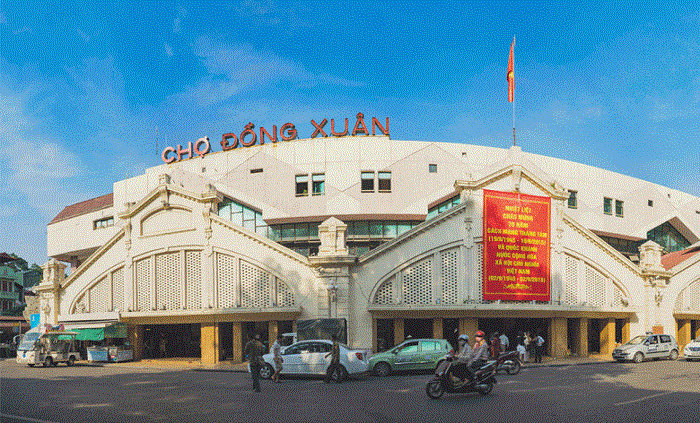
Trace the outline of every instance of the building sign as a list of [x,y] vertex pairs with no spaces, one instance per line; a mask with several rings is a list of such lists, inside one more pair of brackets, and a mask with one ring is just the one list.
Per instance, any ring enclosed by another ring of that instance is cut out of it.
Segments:
[[483,217],[484,227],[483,300],[497,300],[550,301],[550,220],[551,198],[515,193],[484,190],[484,204]]
[[[223,134],[220,143],[222,150],[226,151],[241,147],[248,147],[265,144],[266,140],[272,143],[297,139],[298,131],[295,125],[291,123],[286,123],[280,126],[279,131],[277,126],[273,125],[271,131],[261,126],[257,132],[254,124],[248,123],[240,134],[233,132]],[[312,119],[310,123],[313,129],[310,139],[318,136],[327,137],[331,136],[336,137],[347,136],[370,135],[370,127],[372,137],[378,132],[383,135],[389,136],[389,118],[386,118],[384,125],[374,117],[366,124],[363,113],[358,113],[351,131],[348,118],[345,118],[343,128],[332,119],[329,121],[325,118],[319,122]],[[188,142],[187,146],[178,145],[174,147],[168,146],[162,151],[161,158],[167,164],[198,156],[202,157],[211,152],[212,147],[208,137],[203,137],[194,142]]]
[[35,313],[30,315],[30,323],[31,329],[40,325],[40,315],[39,313]]

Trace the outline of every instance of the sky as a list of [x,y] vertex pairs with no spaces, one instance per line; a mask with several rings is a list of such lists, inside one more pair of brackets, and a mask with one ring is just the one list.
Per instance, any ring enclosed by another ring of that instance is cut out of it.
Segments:
[[525,151],[592,165],[700,196],[700,2],[317,2],[247,1],[231,2],[117,1],[71,2],[0,1],[0,248],[42,265],[46,260],[46,225],[67,205],[112,192],[113,182],[144,173],[146,168],[161,164],[161,149],[210,136],[215,152],[222,133],[241,132],[249,121],[266,128],[288,122],[297,123],[301,137],[310,137],[310,120],[353,118],[359,112],[382,119],[389,116],[391,139],[453,142],[508,148],[512,142],[513,105],[507,101],[507,62],[511,43],[515,35],[515,117],[518,144]]

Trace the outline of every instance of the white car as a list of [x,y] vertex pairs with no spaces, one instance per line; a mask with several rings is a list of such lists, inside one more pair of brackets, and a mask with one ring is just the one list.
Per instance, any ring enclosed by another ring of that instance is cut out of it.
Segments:
[[[331,358],[325,356],[331,352],[332,341],[326,340],[304,340],[286,347],[282,353],[283,363],[282,375],[325,375],[327,369],[330,364]],[[342,369],[342,374],[334,374],[332,378],[345,378],[349,375],[354,375],[367,372],[369,368],[368,352],[364,350],[355,350],[340,342],[340,362]],[[274,366],[273,353],[263,355],[265,363],[260,369],[260,378],[269,379],[274,372]]]
[[685,346],[684,351],[685,360],[690,361],[696,359],[700,360],[700,336]]

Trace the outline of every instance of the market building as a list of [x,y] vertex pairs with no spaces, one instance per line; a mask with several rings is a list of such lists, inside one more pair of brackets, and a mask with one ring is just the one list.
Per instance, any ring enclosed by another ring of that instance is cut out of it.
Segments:
[[[66,207],[48,226],[48,261],[38,291],[43,322],[78,329],[126,325],[126,338],[136,358],[181,355],[200,357],[205,364],[225,359],[240,361],[247,334],[257,331],[269,339],[311,320],[332,319],[342,323],[349,346],[380,351],[410,336],[454,339],[460,333],[503,331],[513,339],[518,330],[542,332],[550,355],[609,353],[616,344],[645,331],[675,334],[681,347],[700,334],[700,198],[631,177],[574,162],[526,153],[518,147],[504,149],[444,142],[398,141],[388,137],[388,122],[359,125],[360,114],[354,129],[341,135],[314,122],[315,134],[309,139],[294,140],[286,123],[278,134],[248,126],[242,135],[223,134],[222,151],[213,152],[207,137],[184,146],[165,148],[162,165],[147,169],[144,175],[116,182],[110,194]],[[71,264],[70,277],[64,278],[64,262]]]

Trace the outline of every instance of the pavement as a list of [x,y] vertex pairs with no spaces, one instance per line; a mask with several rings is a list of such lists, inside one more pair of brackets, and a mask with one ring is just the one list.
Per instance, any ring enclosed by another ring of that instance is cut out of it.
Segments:
[[[82,365],[121,367],[155,368],[159,369],[178,370],[211,371],[228,372],[248,372],[248,363],[235,363],[229,360],[220,362],[212,365],[206,364],[202,364],[198,358],[184,357],[175,357],[173,358],[147,359],[136,361],[113,363],[93,363],[86,361],[80,361],[75,364]],[[603,355],[597,354],[585,357],[571,356],[560,358],[545,356],[542,357],[542,363],[533,363],[529,362],[521,364],[523,368],[549,367],[579,365],[583,365],[610,362],[614,362],[612,355]]]

